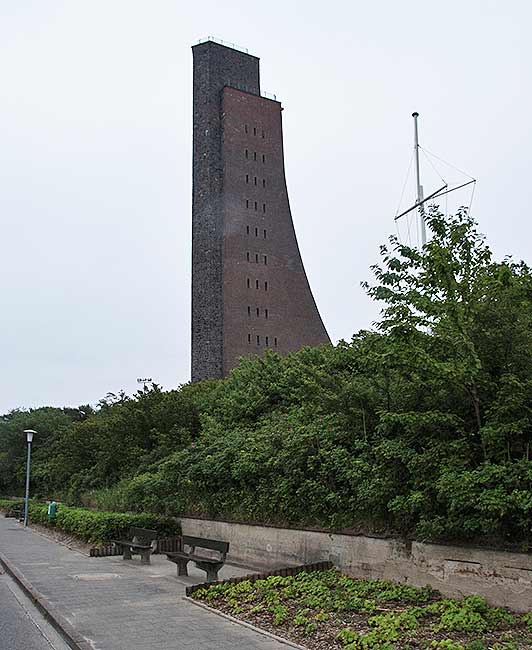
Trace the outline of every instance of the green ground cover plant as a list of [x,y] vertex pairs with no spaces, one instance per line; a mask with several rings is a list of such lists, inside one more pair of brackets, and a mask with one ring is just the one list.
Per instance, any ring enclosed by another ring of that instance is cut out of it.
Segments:
[[[163,537],[168,537],[180,534],[180,526],[174,519],[152,514],[135,514],[92,511],[87,509],[68,507],[61,504],[58,509],[56,519],[52,523],[48,517],[48,505],[40,504],[32,501],[29,505],[29,521],[33,523],[57,529],[90,543],[103,544],[113,539],[126,539],[129,528],[133,526],[155,530]],[[0,510],[7,511],[14,502],[0,498]]]
[[21,494],[24,490],[26,451],[23,429],[36,429],[32,459],[32,495],[109,511],[201,516],[280,525],[388,532],[420,540],[471,542],[526,550],[532,549],[532,272],[525,263],[507,258],[496,262],[475,224],[465,210],[447,218],[433,210],[427,216],[432,238],[422,250],[406,246],[393,237],[381,250],[381,263],[373,267],[374,281],[366,286],[368,294],[383,305],[381,318],[372,330],[357,332],[350,341],[281,357],[272,353],[244,360],[227,379],[182,386],[179,390],[163,391],[158,385],[132,396],[108,394],[96,407],[19,409],[0,416],[0,494]]
[[348,577],[335,570],[321,572],[304,572],[292,577],[274,576],[252,582],[247,580],[237,584],[224,583],[198,590],[192,594],[194,598],[224,612],[285,637],[313,650],[329,648],[352,650],[523,650],[532,647],[531,614],[519,616],[501,608],[490,608],[483,597],[471,596],[462,600],[442,599],[429,587],[420,589],[383,580],[364,580]]

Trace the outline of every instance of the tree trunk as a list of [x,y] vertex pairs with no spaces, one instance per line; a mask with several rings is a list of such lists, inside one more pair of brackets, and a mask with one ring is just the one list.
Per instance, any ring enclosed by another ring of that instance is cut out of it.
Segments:
[[485,443],[482,436],[481,431],[482,425],[480,405],[480,401],[477,389],[476,384],[473,383],[468,389],[471,397],[476,419],[477,429],[481,443],[483,454],[484,460],[487,460],[487,455]]

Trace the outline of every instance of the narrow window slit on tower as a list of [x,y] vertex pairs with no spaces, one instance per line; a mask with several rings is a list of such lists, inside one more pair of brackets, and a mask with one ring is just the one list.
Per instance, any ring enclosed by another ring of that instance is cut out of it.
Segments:
[[245,151],[245,156],[247,160],[249,156],[249,153],[247,149]]
[[246,199],[246,208],[249,208],[249,201],[250,200]]
[[267,257],[265,254],[263,257],[264,265],[267,265]]
[[256,212],[258,208],[258,203],[256,200],[254,203],[254,208]]
[[256,337],[258,347],[260,344],[260,336],[258,335]]
[[257,158],[257,154],[258,153],[254,152],[254,159],[256,162]]
[[248,317],[250,317],[251,313],[251,309],[249,305],[247,308]]
[[257,278],[256,283],[256,289],[259,289],[259,281]]
[[266,280],[264,283],[264,290],[267,291],[268,289],[268,283]]
[[251,334],[248,333],[248,344],[252,343],[251,342]]
[[255,175],[254,180],[254,185],[257,185],[257,178]]
[[253,130],[254,132],[255,137],[257,133],[257,130],[255,126]]
[[258,228],[255,228],[255,235],[257,238],[258,234]]
[[249,183],[249,174],[246,174],[246,183]]
[[250,234],[250,229],[248,224],[246,227],[247,236],[248,235]]
[[251,279],[247,278],[247,288],[250,288],[250,280]]
[[265,318],[268,319],[268,310],[266,307],[265,312]]
[[250,254],[251,253],[247,252],[247,260],[249,263],[250,259]]
[[268,348],[269,344],[269,338],[267,335],[265,338],[265,344]]
[[260,315],[260,309],[258,306],[256,309],[256,314],[258,318]]
[[267,212],[266,211],[266,205],[267,204],[263,203],[263,213]]
[[249,125],[245,124],[245,133],[248,133],[248,126]]
[[267,237],[267,232],[265,228],[263,231],[263,236],[265,240]]
[[266,161],[266,159],[265,154],[262,154],[262,162],[265,163]]
[[274,337],[274,345],[277,346],[278,344],[278,342],[277,337]]
[[266,179],[262,179],[262,185],[264,189],[266,186]]
[[255,254],[255,262],[258,263],[259,263],[259,255],[257,254]]

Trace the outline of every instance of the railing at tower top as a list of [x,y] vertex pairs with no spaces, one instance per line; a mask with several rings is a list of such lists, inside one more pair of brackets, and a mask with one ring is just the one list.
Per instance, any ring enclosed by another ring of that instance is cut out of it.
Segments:
[[222,39],[216,37],[210,36],[198,40],[198,44],[199,44],[211,41],[230,48],[240,51],[244,53],[249,54],[249,50],[234,43],[228,42]]
[[[251,92],[252,94],[256,94],[245,85],[240,83],[229,80],[226,85],[237,90],[240,90],[244,92]],[[260,96],[274,101],[278,101],[276,95],[272,93],[261,91]]]
[[[248,49],[212,36],[208,36],[208,37],[198,40],[198,44],[209,42],[214,42],[233,49],[240,51],[244,53],[249,54],[249,50]],[[274,101],[278,101],[276,94],[264,91],[261,91],[261,96]],[[249,92],[248,88],[244,87],[239,84],[234,83],[230,82],[228,85],[246,92]]]

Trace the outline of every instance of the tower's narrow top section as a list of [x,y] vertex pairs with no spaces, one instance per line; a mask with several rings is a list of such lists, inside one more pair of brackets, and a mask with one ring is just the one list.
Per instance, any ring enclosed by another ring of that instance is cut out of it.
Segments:
[[194,72],[206,81],[210,92],[218,95],[225,86],[230,86],[255,95],[260,95],[259,58],[248,53],[211,40],[207,40],[192,47],[194,60]]

